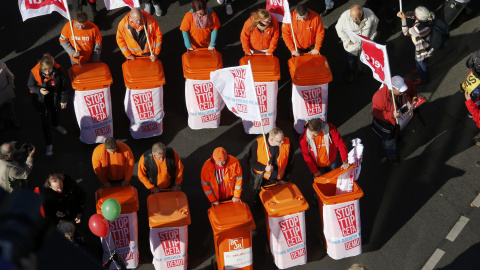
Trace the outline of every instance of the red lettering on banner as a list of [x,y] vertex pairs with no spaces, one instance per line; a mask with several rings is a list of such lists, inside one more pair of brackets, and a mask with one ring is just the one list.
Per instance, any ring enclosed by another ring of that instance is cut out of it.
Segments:
[[96,129],[95,128],[95,132],[96,136],[99,136],[107,134],[111,132],[111,130],[110,125],[106,125],[106,126]]
[[317,88],[310,89],[302,91],[302,96],[304,100],[308,116],[317,115],[322,113],[322,91],[321,87],[317,87]]
[[353,203],[351,204],[341,208],[335,209],[335,211],[336,217],[338,222],[343,236],[345,237],[358,232],[357,227],[356,220],[355,207]]
[[110,228],[112,239],[117,249],[127,247],[130,245],[130,236],[129,221],[128,217],[123,216],[125,217],[119,217],[115,220],[114,221],[110,221]]
[[175,260],[168,261],[166,262],[167,268],[168,268],[180,266],[184,265],[183,264],[183,259],[177,259]]
[[140,126],[142,132],[149,132],[157,129],[158,126],[156,122],[150,122],[152,123],[145,124]]
[[92,119],[92,122],[95,123],[103,121],[107,119],[107,115],[105,99],[105,94],[102,92],[83,96],[87,106]]
[[349,250],[354,248],[360,245],[360,238],[357,238],[351,241],[347,242],[344,243],[346,251],[347,250]]
[[289,247],[302,243],[303,241],[300,224],[300,219],[297,215],[288,219],[284,220],[280,222],[279,223],[281,229],[288,246]]
[[242,113],[246,113],[248,112],[247,105],[245,104],[240,104],[236,103],[237,111]]
[[[267,118],[262,118],[263,125],[265,126],[270,125],[270,121],[269,120],[271,119]],[[260,127],[261,125],[260,121],[254,121],[254,127]]]
[[212,114],[206,115],[201,117],[202,124],[203,123],[213,121],[218,119],[218,115],[214,113]]
[[259,85],[255,86],[256,92],[260,110],[260,113],[266,113],[268,108],[267,107],[267,87],[264,83],[263,85]]
[[66,9],[63,0],[26,0],[25,2],[25,6],[26,10],[31,9],[38,9],[44,7],[44,6],[53,5],[57,6],[62,10],[66,12]]
[[301,248],[301,249],[294,251],[290,253],[291,259],[293,260],[300,257],[304,256],[306,254],[305,249],[306,248]]
[[246,96],[245,87],[245,83],[246,69],[244,68],[237,68],[239,69],[232,70],[230,71],[234,77],[234,96],[236,97],[245,98]]
[[119,253],[120,256],[123,260],[124,261],[132,260],[133,258],[133,251],[131,251],[127,253]]
[[179,229],[176,229],[172,230],[160,232],[158,234],[161,241],[165,256],[169,256],[173,255],[180,254],[180,244],[179,233]]
[[142,93],[138,94],[133,94],[132,97],[140,119],[142,121],[152,119],[154,116],[153,95],[152,91]]
[[244,249],[244,244],[243,237],[239,237],[241,238],[229,239],[229,251],[236,250]]
[[209,83],[199,84],[193,84],[193,88],[196,96],[197,102],[199,106],[200,111],[208,110],[213,108],[214,106],[213,84],[212,82],[207,82]]
[[374,70],[374,71],[378,76],[381,81],[385,81],[384,65],[385,63],[384,56],[384,52],[380,49],[376,47],[376,45],[365,41],[363,42],[362,43],[362,49],[364,53],[365,57],[365,58],[369,64]]

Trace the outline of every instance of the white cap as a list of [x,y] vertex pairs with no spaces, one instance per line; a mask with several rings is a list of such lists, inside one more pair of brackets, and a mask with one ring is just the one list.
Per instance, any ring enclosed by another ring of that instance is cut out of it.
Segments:
[[398,90],[400,92],[405,92],[408,88],[406,84],[405,83],[403,78],[397,75],[397,76],[392,77],[392,86]]

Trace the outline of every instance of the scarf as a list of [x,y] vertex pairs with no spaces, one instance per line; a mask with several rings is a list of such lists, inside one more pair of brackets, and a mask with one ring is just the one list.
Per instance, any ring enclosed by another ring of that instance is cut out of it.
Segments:
[[199,29],[205,29],[208,24],[210,20],[210,17],[208,13],[208,10],[206,10],[204,15],[200,15],[196,13],[193,13],[193,18],[195,26]]

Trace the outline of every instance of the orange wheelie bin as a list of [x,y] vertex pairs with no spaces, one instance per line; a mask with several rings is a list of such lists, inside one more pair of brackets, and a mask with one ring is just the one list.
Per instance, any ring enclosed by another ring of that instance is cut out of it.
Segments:
[[[110,228],[107,237],[101,239],[103,247],[103,261],[107,261],[109,259],[111,251],[115,248],[119,255],[123,260],[128,269],[133,269],[137,267],[139,259],[138,242],[138,235],[137,212],[139,208],[138,194],[136,188],[129,186],[120,186],[116,187],[102,188],[96,191],[95,195],[96,201],[96,208],[97,214],[102,214],[101,208],[104,201],[111,198],[115,199],[121,204],[121,213],[118,218],[113,221],[110,221]],[[116,269],[115,264],[111,264],[109,269]]]
[[316,118],[321,118],[325,121],[327,120],[328,90],[328,83],[333,80],[331,71],[327,60],[325,56],[319,55],[304,54],[297,57],[292,57],[288,62],[289,70],[292,80],[292,106],[294,121],[294,127],[299,134],[303,132],[306,121]]
[[122,64],[123,75],[126,88],[125,101],[125,111],[130,121],[130,132],[133,138],[137,139],[158,136],[162,134],[163,130],[164,105],[163,98],[163,86],[165,83],[165,77],[161,60],[152,61],[148,58],[138,58],[134,60],[128,60]]
[[212,206],[208,211],[209,219],[212,227],[215,247],[217,264],[218,270],[236,269],[249,270],[253,270],[252,239],[251,231],[255,229],[255,224],[249,208],[247,204],[243,202],[238,202],[234,203],[230,202],[223,202],[216,206]]
[[270,245],[270,249],[276,265],[279,269],[283,269],[307,263],[306,241],[305,216],[305,212],[309,207],[308,203],[296,185],[291,183],[263,187],[259,195],[266,211],[267,231]]
[[73,65],[69,70],[69,74],[73,89],[75,90],[73,102],[78,125],[80,130],[80,140],[85,143],[90,144],[99,143],[103,143],[105,139],[113,137],[113,130],[112,107],[110,92],[110,86],[113,82],[109,67],[104,63],[88,63],[80,65]]
[[177,192],[167,192],[155,193],[148,196],[147,201],[148,212],[150,232],[150,245],[153,256],[153,264],[156,270],[166,269],[173,270],[183,270],[187,269],[188,261],[188,227],[191,223],[188,201],[185,193],[179,191]]
[[191,129],[218,128],[220,121],[221,111],[225,105],[221,96],[215,88],[210,79],[210,72],[223,68],[222,56],[217,50],[198,49],[193,51],[187,50],[182,57],[183,71],[185,79],[185,97],[186,107],[188,114],[188,124]]
[[[255,88],[258,99],[260,111],[265,132],[267,133],[276,126],[277,105],[278,85],[278,81],[280,78],[280,67],[278,58],[272,55],[256,54],[246,56],[240,59],[240,65],[247,65],[250,60],[255,84]],[[261,122],[257,121],[251,121],[243,120],[244,129],[247,134],[262,134]]]
[[332,258],[336,260],[344,258],[358,255],[362,253],[360,212],[359,200],[363,195],[363,191],[356,182],[353,182],[353,188],[352,192],[347,193],[340,195],[336,195],[337,185],[338,178],[343,176],[350,175],[350,170],[355,169],[352,164],[348,169],[344,170],[340,168],[334,170],[319,177],[315,178],[313,186],[319,198],[319,208],[323,223],[323,228],[324,238],[327,248],[327,254]]

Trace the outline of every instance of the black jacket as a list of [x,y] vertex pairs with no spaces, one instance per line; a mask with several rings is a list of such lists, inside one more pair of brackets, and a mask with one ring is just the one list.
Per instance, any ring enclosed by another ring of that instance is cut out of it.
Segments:
[[[54,70],[55,74],[53,79],[46,81],[43,75],[39,71],[39,74],[42,79],[42,85],[37,81],[32,70],[30,73],[27,85],[35,99],[42,103],[45,103],[45,99],[49,97],[49,95],[53,95],[53,100],[55,105],[58,106],[59,103],[67,103],[68,99],[68,94],[65,79],[65,74],[62,68],[56,68],[55,66]],[[50,93],[46,95],[41,94],[40,91],[41,88],[46,88]],[[51,84],[53,80],[53,85]]]

